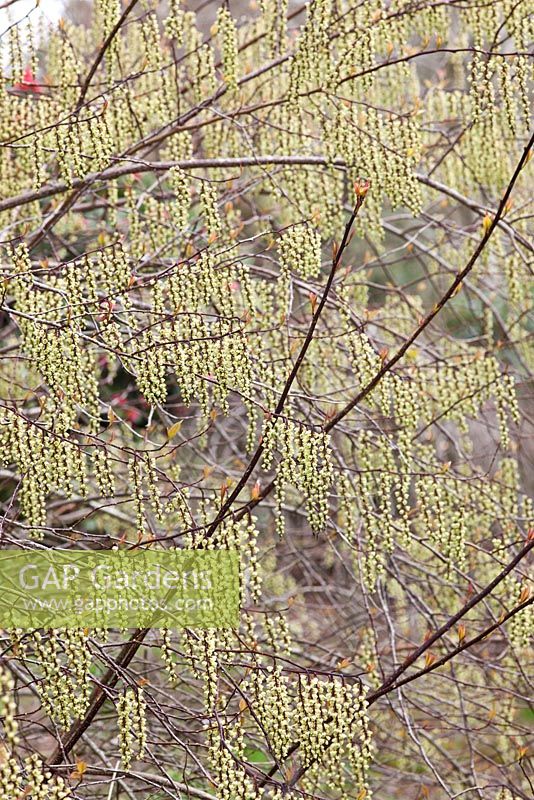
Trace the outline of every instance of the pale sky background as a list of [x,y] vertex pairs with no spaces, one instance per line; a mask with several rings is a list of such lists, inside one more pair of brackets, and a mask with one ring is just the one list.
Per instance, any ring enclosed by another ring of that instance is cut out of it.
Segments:
[[[17,0],[8,8],[0,8],[0,35],[4,33],[6,29],[10,24],[10,13],[11,15],[11,22],[17,22],[25,17],[30,11],[32,16],[35,20],[40,13],[48,20],[55,22],[60,18],[62,12],[63,4],[62,0],[41,0],[37,10],[35,0]],[[7,0],[0,0],[0,6],[4,5]]]

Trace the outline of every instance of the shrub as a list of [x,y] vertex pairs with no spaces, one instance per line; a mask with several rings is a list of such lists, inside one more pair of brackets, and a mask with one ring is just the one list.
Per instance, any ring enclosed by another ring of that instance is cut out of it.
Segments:
[[16,549],[238,548],[243,582],[242,622],[237,630],[6,630],[2,637],[1,706],[4,739],[0,779],[5,798],[332,798],[458,798],[526,800],[532,789],[525,735],[532,716],[529,667],[533,612],[526,557],[532,547],[532,277],[531,198],[528,182],[534,16],[528,1],[313,0],[288,6],[286,0],[200,5],[96,0],[89,23],[48,25],[38,10],[7,24],[0,96],[0,225],[3,231],[0,396],[2,547]]

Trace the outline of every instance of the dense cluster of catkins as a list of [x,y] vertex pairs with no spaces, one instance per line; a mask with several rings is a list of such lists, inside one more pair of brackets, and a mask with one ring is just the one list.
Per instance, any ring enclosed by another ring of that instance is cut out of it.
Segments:
[[263,465],[266,470],[270,468],[275,450],[280,453],[280,460],[277,466],[276,477],[277,531],[282,536],[284,532],[284,518],[282,513],[285,497],[287,484],[293,485],[306,498],[308,521],[313,532],[318,533],[324,529],[328,518],[328,496],[333,477],[333,473],[329,450],[329,437],[320,432],[313,431],[304,426],[296,425],[292,421],[279,418],[275,420],[270,419],[265,422],[262,440],[263,446]]
[[142,688],[133,689],[129,688],[119,696],[117,703],[118,726],[119,732],[119,745],[122,764],[124,769],[129,769],[133,758],[142,759],[145,752],[147,731],[146,724],[145,701]]
[[15,682],[6,669],[0,665],[0,716],[4,733],[3,756],[0,765],[0,789],[4,798],[30,797],[34,800],[68,800],[73,796],[70,788],[61,776],[54,775],[45,765],[37,753],[32,753],[21,760],[15,757],[15,748],[19,741],[17,716],[15,712],[17,708],[14,697]]
[[366,708],[365,691],[359,684],[348,685],[339,678],[326,679],[309,675],[287,676],[277,667],[271,667],[264,670],[253,671],[245,689],[251,707],[257,715],[277,763],[282,763],[298,740],[303,766],[311,769],[309,786],[321,771],[327,770],[331,784],[342,791],[344,787],[343,766],[346,760],[352,765],[352,777],[358,790],[368,792],[367,775],[372,754],[371,735]]

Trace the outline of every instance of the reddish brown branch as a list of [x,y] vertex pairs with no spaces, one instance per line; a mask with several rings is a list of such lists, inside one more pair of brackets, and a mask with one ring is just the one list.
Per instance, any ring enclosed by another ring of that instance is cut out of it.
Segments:
[[109,668],[103,677],[100,685],[95,687],[89,702],[88,708],[83,717],[75,721],[63,740],[59,742],[56,748],[48,760],[50,766],[59,764],[69,753],[89,727],[107,698],[106,690],[112,689],[118,682],[122,671],[129,665],[150,629],[137,629],[129,641],[125,643],[121,650],[114,666]]
[[445,293],[393,356],[387,361],[383,365],[372,380],[342,409],[325,425],[325,431],[330,431],[376,387],[382,379],[403,356],[415,341],[428,326],[460,288],[463,281],[472,269],[488,243],[503,214],[516,182],[522,170],[528,159],[530,150],[534,143],[534,133],[528,143],[523,152],[505,192],[502,197],[495,215],[470,259],[466,265],[457,275]]
[[89,71],[81,90],[76,110],[79,111],[83,105],[84,101],[92,79],[98,68],[105,54],[124,23],[126,19],[139,0],[130,0],[130,2],[115,25],[106,38],[100,49],[98,54]]

